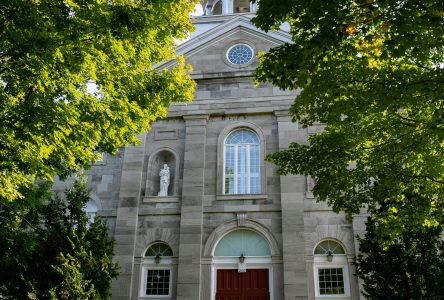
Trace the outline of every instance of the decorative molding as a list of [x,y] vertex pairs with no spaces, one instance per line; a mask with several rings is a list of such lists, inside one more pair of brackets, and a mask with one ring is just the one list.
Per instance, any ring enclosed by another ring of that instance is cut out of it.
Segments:
[[240,212],[238,213],[237,214],[237,222],[239,227],[241,226],[245,226],[245,222],[247,217],[247,212]]
[[209,115],[205,114],[201,114],[203,115],[184,115],[183,118],[185,121],[185,125],[186,127],[195,126],[206,126],[207,123],[209,119]]
[[[226,22],[223,22],[205,32],[193,37],[189,40],[183,43],[176,48],[177,55],[185,55],[189,56],[200,51],[204,51],[206,48],[238,31],[242,31],[250,35],[256,39],[264,39],[276,45],[292,42],[290,34],[282,30],[271,31],[267,33],[259,29],[251,23],[251,19],[244,15],[239,15]],[[169,60],[154,67],[161,69],[168,68],[176,64],[176,60]]]
[[[226,222],[220,225],[211,233],[206,242],[204,248],[203,257],[212,257],[214,249],[222,237],[232,231],[239,229],[238,223],[237,219]],[[250,229],[258,233],[263,235],[268,242],[270,247],[271,252],[271,256],[280,256],[281,254],[280,248],[273,234],[267,227],[256,221],[245,217],[245,224],[241,227]]]

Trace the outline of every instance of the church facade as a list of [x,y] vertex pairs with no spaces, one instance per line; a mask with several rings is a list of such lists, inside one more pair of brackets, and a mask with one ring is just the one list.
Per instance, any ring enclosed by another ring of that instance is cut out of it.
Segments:
[[[205,1],[205,16],[195,18],[196,31],[189,40],[179,45],[177,49],[193,67],[192,77],[197,83],[193,103],[171,105],[167,118],[154,122],[150,131],[139,136],[140,145],[119,150],[116,156],[107,155],[86,172],[93,199],[87,209],[107,219],[115,241],[115,260],[119,263],[121,275],[113,282],[112,299],[242,300],[341,299],[360,299],[359,283],[355,276],[352,261],[357,251],[355,235],[363,231],[363,215],[348,224],[343,215],[334,213],[325,203],[317,203],[311,192],[312,180],[301,175],[277,176],[275,165],[263,161],[266,155],[287,147],[291,141],[305,142],[309,136],[324,129],[321,124],[303,128],[292,122],[287,110],[297,97],[296,91],[283,91],[268,83],[253,85],[253,73],[258,64],[256,54],[291,40],[285,25],[275,32],[263,33],[250,22],[256,7],[247,1]],[[169,68],[173,62],[167,62],[159,68]]]

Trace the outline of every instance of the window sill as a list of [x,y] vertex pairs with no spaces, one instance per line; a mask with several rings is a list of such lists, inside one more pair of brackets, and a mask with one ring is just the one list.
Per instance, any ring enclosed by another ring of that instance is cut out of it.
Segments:
[[143,198],[143,202],[146,203],[175,203],[179,202],[179,197],[175,196],[144,196]]
[[216,195],[216,200],[265,200],[269,197],[268,196],[267,194],[224,194],[222,195]]

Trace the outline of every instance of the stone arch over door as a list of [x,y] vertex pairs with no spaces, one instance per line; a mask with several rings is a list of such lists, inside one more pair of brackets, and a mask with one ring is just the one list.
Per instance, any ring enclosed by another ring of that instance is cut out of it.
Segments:
[[[244,273],[247,278],[258,276],[262,278],[256,282],[260,290],[271,297],[268,299],[275,300],[280,299],[278,289],[279,276],[280,268],[279,263],[281,252],[277,242],[270,230],[260,223],[254,220],[246,218],[245,214],[238,214],[238,218],[233,220],[228,221],[220,225],[211,233],[206,242],[204,247],[202,260],[203,264],[202,278],[206,278],[202,292],[202,299],[209,299],[214,300],[225,296],[222,286],[231,289],[221,281],[230,282],[233,280],[237,282],[238,277],[237,273]],[[232,237],[238,231],[249,231],[261,241],[264,251],[260,253],[247,251],[246,252],[244,265],[239,264],[240,260],[238,256],[240,252],[234,250],[229,253],[215,253],[220,243],[225,242],[227,237]],[[249,293],[245,288],[244,284],[239,283],[239,289],[237,292],[244,296]]]
[[240,229],[248,229],[258,233],[262,235],[266,239],[269,244],[271,256],[281,256],[280,251],[277,243],[272,233],[263,225],[256,221],[246,218],[240,225],[238,220],[234,220],[228,221],[220,225],[211,233],[206,242],[204,250],[203,256],[207,258],[211,258],[213,256],[213,252],[219,241],[227,234],[235,230]]
[[178,185],[179,181],[179,174],[180,156],[172,149],[167,147],[158,149],[149,156],[148,162],[146,182],[145,196],[157,196],[160,189],[160,178],[159,173],[164,164],[167,164],[170,170],[170,184],[168,188],[168,196],[177,196],[179,189]]

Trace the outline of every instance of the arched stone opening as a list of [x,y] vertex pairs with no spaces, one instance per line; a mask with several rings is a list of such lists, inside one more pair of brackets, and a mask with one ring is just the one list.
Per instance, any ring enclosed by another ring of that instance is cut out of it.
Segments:
[[241,255],[245,257],[255,256],[256,257],[269,257],[271,254],[270,246],[264,236],[252,230],[242,228],[230,232],[223,236],[217,244],[214,250],[213,256],[224,257],[240,257]]
[[268,244],[270,248],[270,256],[280,256],[280,251],[277,243],[271,232],[264,226],[258,222],[247,218],[243,224],[239,224],[238,220],[232,220],[224,223],[218,226],[211,234],[208,238],[204,250],[204,257],[212,257],[215,249],[220,240],[226,235],[231,232],[237,230],[242,229],[246,229],[251,230],[259,234],[264,237]]
[[169,149],[161,149],[151,155],[148,164],[147,174],[146,189],[145,195],[151,197],[159,195],[160,187],[160,171],[166,164],[169,169],[169,181],[168,192],[167,196],[174,196],[178,194],[178,165],[179,161],[176,153]]
[[275,293],[277,285],[276,279],[280,269],[279,257],[280,253],[278,245],[271,232],[264,226],[258,222],[247,218],[240,218],[238,216],[237,220],[232,220],[222,224],[214,230],[207,240],[204,251],[204,258],[208,263],[203,269],[202,276],[211,279],[211,283],[203,292],[206,299],[214,300],[224,296],[228,286],[224,283],[233,282],[239,282],[239,293],[248,296],[251,291],[247,291],[244,280],[248,283],[251,278],[255,278],[258,284],[255,288],[254,293],[262,293],[271,300],[275,299]]

